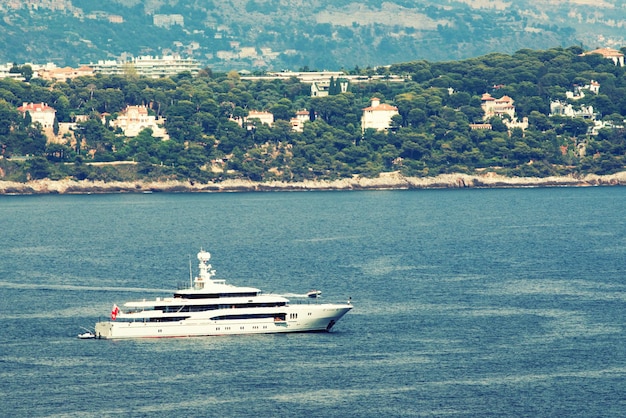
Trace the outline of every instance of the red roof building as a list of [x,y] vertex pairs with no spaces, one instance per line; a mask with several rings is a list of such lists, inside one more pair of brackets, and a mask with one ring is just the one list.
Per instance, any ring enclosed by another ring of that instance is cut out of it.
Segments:
[[397,107],[385,103],[381,103],[379,98],[375,97],[371,99],[371,106],[364,108],[361,123],[363,133],[367,129],[383,130],[388,129],[391,125],[392,117],[399,114]]
[[53,126],[56,114],[56,110],[45,103],[40,103],[22,103],[24,104],[16,109],[25,116],[26,118],[26,113],[29,113],[33,123],[37,122],[40,123],[43,128],[50,128]]

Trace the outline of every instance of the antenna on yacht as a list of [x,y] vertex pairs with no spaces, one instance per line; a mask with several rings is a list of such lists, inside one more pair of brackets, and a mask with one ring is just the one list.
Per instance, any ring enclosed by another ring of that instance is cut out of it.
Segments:
[[190,284],[190,288],[193,287],[193,280],[192,265],[191,256],[190,254],[188,255],[189,261],[189,268]]

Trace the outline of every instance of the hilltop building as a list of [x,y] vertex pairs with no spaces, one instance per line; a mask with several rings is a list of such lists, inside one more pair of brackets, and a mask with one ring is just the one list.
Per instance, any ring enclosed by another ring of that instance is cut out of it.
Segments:
[[14,66],[11,62],[6,64],[0,65],[0,78],[9,78],[20,81],[24,81],[24,78],[21,72],[11,72]]
[[249,121],[253,119],[257,119],[263,124],[265,124],[271,127],[273,125],[274,121],[274,116],[272,113],[263,111],[258,111],[250,110],[248,116],[244,120]]
[[122,16],[118,15],[108,15],[107,18],[108,22],[111,23],[115,23],[117,24],[124,23],[124,19]]
[[507,114],[512,120],[515,116],[515,106],[513,105],[514,101],[511,97],[505,95],[501,98],[497,99],[492,97],[489,93],[484,93],[481,99],[481,108],[483,109],[484,113],[483,119],[486,120],[492,117],[496,116],[501,117]]
[[584,86],[580,86],[576,85],[573,91],[566,91],[566,98],[573,100],[578,100],[585,97],[585,91],[588,91],[594,94],[599,94],[600,85],[597,81],[591,80],[590,83]]
[[[509,130],[516,128],[524,130],[528,128],[528,118],[524,117],[522,121],[518,121],[515,115],[515,111],[514,100],[510,97],[506,95],[498,99],[493,97],[489,93],[485,93],[481,98],[481,107],[484,112],[483,120],[486,121],[493,117],[500,117]],[[472,124],[471,129],[489,129],[488,124]]]
[[582,54],[580,55],[583,56],[594,54],[598,54],[603,56],[604,58],[612,60],[616,66],[624,66],[624,54],[617,50],[610,48],[599,48]]
[[39,122],[43,128],[52,128],[53,126],[56,115],[56,110],[45,103],[40,103],[22,103],[24,104],[16,109],[23,115],[24,119],[27,113],[30,114],[31,119],[32,123]]
[[151,129],[153,138],[154,137],[165,139],[170,139],[166,131],[162,126],[164,119],[162,118],[157,119],[154,115],[149,115],[148,110],[146,106],[127,106],[115,120],[111,121],[111,126],[115,128],[120,128],[126,137],[136,137],[143,129]]
[[594,111],[593,106],[582,106],[578,109],[574,109],[573,105],[568,103],[555,100],[550,103],[550,116],[561,116],[573,118],[577,118],[578,117],[588,119],[595,119],[596,114]]
[[253,129],[254,125],[248,122],[254,119],[258,120],[262,124],[267,125],[271,127],[274,122],[274,116],[271,112],[250,110],[247,116],[242,118],[240,117],[234,117],[230,119],[237,123],[240,127],[244,127],[249,130]]
[[[311,97],[325,97],[331,95],[331,80],[316,81],[311,82]],[[340,93],[344,93],[348,91],[349,83],[347,79],[343,78],[339,78],[332,82],[334,82],[338,85]]]
[[380,99],[376,97],[371,99],[371,106],[364,108],[361,120],[362,132],[364,133],[366,129],[374,129],[379,131],[388,129],[391,125],[392,117],[399,114],[397,107],[384,103],[380,103]]
[[[32,70],[32,78],[42,78],[48,80],[56,80],[63,81],[82,76],[93,76],[93,70],[86,66],[82,66],[76,69],[70,67],[60,68],[53,63],[49,62],[45,64],[26,63],[17,65],[18,68],[29,66]],[[15,63],[7,63],[5,64],[0,64],[0,78],[9,78],[21,81],[25,81],[24,75],[20,72],[14,72],[16,67]]]
[[299,132],[303,132],[304,123],[311,120],[311,116],[309,111],[305,109],[296,112],[296,116],[290,120],[291,126],[293,131]]
[[[385,81],[385,83],[392,83],[405,82],[408,78],[404,76],[394,75],[372,75],[368,76],[360,75],[351,75],[347,74],[342,71],[301,71],[297,72],[291,71],[268,72],[264,75],[250,75],[249,72],[240,71],[241,79],[250,80],[270,80],[296,78],[302,83],[311,85],[311,97],[324,97],[329,95],[331,79],[339,85],[339,93],[344,93],[348,91],[349,85],[355,84]],[[228,59],[223,56],[222,59]],[[217,56],[220,57],[219,51]]]
[[47,80],[64,81],[68,79],[73,79],[78,77],[87,76],[93,76],[94,72],[93,69],[87,66],[82,66],[76,69],[70,67],[58,68],[43,69],[38,71],[39,76],[43,79]]
[[197,74],[200,69],[200,64],[194,58],[182,58],[178,55],[168,55],[162,57],[142,56],[133,58],[129,60],[101,60],[96,63],[92,63],[88,64],[96,74],[113,75],[122,75],[130,70],[135,72],[140,76],[155,78],[174,76],[182,72],[189,72],[193,75]]
[[[621,123],[608,120],[605,121],[596,119],[599,115],[599,113],[594,111],[594,109],[592,105],[586,106],[582,105],[577,107],[569,103],[556,100],[550,102],[550,117],[555,116],[559,116],[573,118],[581,118],[589,121],[588,129],[586,133],[589,135],[597,135],[601,129],[624,129],[624,123],[626,120]],[[584,154],[585,149],[584,147],[579,149],[580,152]]]
[[21,67],[28,66],[32,69],[32,79],[39,77],[39,73],[43,71],[51,69],[56,68],[56,65],[52,63],[48,63],[43,65],[31,63],[27,62],[19,65],[12,63],[0,64],[0,78],[10,78],[19,81],[26,81],[24,75],[19,71]]
[[184,27],[184,17],[180,14],[153,14],[153,23],[155,26],[167,28],[168,29],[174,25],[178,25],[179,26]]

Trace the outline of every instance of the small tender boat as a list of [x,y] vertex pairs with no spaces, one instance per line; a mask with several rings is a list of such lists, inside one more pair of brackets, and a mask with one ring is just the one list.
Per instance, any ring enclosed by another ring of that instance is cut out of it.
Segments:
[[80,339],[93,339],[96,337],[94,333],[89,330],[90,329],[82,328],[86,331],[84,332],[79,334],[76,336]]

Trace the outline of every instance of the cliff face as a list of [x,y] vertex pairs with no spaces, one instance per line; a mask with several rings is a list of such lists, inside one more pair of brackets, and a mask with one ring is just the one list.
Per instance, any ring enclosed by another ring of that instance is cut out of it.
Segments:
[[386,173],[376,178],[357,177],[332,181],[308,181],[288,183],[284,182],[257,182],[242,180],[228,180],[216,183],[163,182],[127,182],[73,181],[69,180],[55,181],[45,179],[23,183],[0,181],[0,194],[77,194],[100,193],[140,193],[163,192],[226,192],[249,191],[302,191],[325,190],[365,190],[455,188],[504,188],[527,187],[570,187],[626,185],[626,171],[607,176],[587,175],[583,177],[510,178],[490,173],[483,175],[449,174],[426,178],[405,177],[398,173]]

